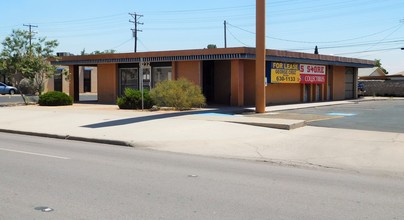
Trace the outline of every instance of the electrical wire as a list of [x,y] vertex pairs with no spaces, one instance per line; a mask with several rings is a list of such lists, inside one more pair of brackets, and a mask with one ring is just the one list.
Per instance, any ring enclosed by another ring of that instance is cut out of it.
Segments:
[[249,47],[249,46],[240,40],[227,28],[226,27],[227,30],[233,38],[241,44],[247,47]]
[[144,48],[148,51],[150,51],[150,50],[139,37],[138,40]]
[[387,48],[374,50],[370,50],[358,51],[354,52],[338,53],[333,55],[341,55],[354,54],[358,54],[372,52],[385,51],[400,50],[400,47],[397,48],[397,47],[393,48]]
[[398,27],[389,34],[379,41],[368,48],[365,50],[368,50],[378,45],[386,39],[398,31],[403,25],[404,24],[400,24],[400,26]]
[[[316,41],[318,42],[310,41],[302,41],[286,39],[274,37],[266,36],[267,38],[281,41],[297,43],[313,44],[317,44],[326,43],[324,44],[332,43],[336,43],[350,41],[361,39],[368,37],[377,35],[378,34],[383,33],[394,28],[401,27],[402,25],[403,24],[399,24],[384,30],[374,33],[367,35],[362,36],[353,38],[340,40],[334,41]],[[255,35],[256,33],[237,26],[227,23],[228,25],[246,32],[251,34]]]
[[129,39],[124,41],[124,42],[112,48],[115,50],[128,43],[128,42],[133,40],[133,37]]

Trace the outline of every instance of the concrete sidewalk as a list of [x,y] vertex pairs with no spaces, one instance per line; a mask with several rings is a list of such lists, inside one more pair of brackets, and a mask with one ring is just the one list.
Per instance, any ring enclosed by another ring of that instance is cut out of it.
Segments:
[[[223,114],[239,110],[234,108],[216,109],[206,109],[202,111],[180,112],[154,112],[128,111],[118,110],[116,106],[106,105],[75,104],[74,106],[56,107],[22,106],[0,108],[0,122],[3,126],[1,131],[30,134],[67,139],[92,141],[105,143],[120,144],[151,149],[180,153],[264,161],[282,164],[315,167],[324,167],[341,170],[397,176],[404,177],[404,134],[312,127],[308,126],[292,130],[283,130],[257,126],[245,125],[253,122],[264,123],[258,118],[229,115]],[[278,120],[279,124],[288,120]]]

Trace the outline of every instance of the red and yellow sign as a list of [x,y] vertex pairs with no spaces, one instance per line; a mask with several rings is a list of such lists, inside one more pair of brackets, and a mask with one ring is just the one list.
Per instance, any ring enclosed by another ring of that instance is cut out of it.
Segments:
[[271,62],[270,73],[271,84],[272,83],[299,83],[300,81],[300,73],[299,64],[285,63],[275,62]]
[[305,84],[325,84],[326,80],[326,66],[314,65],[304,64],[300,64],[300,83]]

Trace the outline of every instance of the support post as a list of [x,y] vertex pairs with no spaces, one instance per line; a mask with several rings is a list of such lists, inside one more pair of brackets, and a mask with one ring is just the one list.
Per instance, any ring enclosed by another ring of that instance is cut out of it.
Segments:
[[255,87],[256,87],[255,92],[255,99],[256,113],[264,113],[266,106],[265,74],[266,66],[265,68],[266,62],[266,58],[265,35],[265,16],[266,18],[265,0],[256,0],[256,69],[255,82],[256,80]]

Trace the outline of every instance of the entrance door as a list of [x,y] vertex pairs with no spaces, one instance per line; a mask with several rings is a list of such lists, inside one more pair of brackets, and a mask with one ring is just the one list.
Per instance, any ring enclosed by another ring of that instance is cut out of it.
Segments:
[[311,90],[310,89],[310,85],[308,84],[304,84],[304,91],[303,102],[308,103],[306,102],[310,102],[310,100],[309,100],[311,96],[310,95]]
[[58,69],[57,73],[54,74],[54,91],[58,91],[61,92],[63,91],[62,84],[63,84],[62,79],[62,72],[61,70],[59,71]]
[[203,93],[206,98],[208,104],[214,102],[214,78],[214,61],[204,61],[203,64]]
[[121,68],[119,71],[119,77],[120,81],[119,86],[119,95],[121,96],[123,95],[126,88],[131,88],[137,90],[139,90],[139,79],[138,68]]
[[321,90],[320,92],[321,88],[319,84],[317,84],[315,85],[316,93],[316,102],[319,102],[321,97],[320,94]]
[[352,68],[346,68],[345,77],[345,99],[353,99],[354,97],[354,69]]
[[91,70],[86,70],[85,68],[84,73],[84,92],[91,92]]

